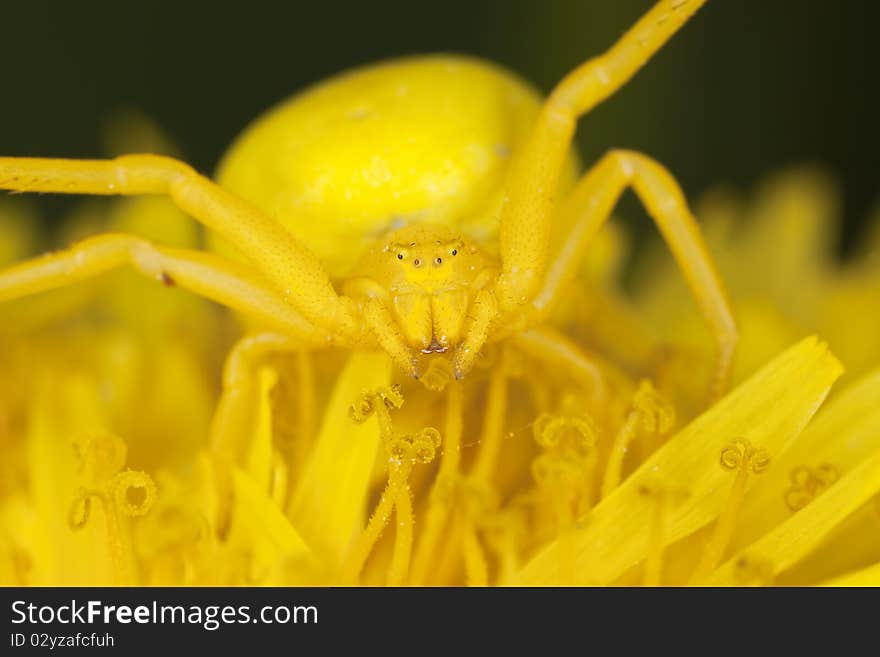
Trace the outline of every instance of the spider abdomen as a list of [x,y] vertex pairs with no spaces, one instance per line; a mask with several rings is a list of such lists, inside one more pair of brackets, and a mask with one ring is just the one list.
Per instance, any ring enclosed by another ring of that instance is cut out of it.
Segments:
[[344,73],[294,96],[255,121],[235,142],[220,165],[219,184],[245,198],[284,224],[302,243],[317,254],[332,277],[346,276],[370,243],[388,231],[412,224],[441,224],[458,229],[483,242],[492,238],[496,231],[503,179],[509,159],[529,132],[539,108],[540,96],[517,76],[493,64],[462,56],[437,55],[400,59]]

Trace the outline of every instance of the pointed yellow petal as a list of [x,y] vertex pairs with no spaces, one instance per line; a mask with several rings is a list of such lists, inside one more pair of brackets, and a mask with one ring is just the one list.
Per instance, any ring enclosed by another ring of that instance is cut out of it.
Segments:
[[[606,584],[644,558],[649,539],[652,505],[641,491],[656,484],[688,488],[689,498],[668,511],[664,542],[668,544],[711,522],[724,506],[733,481],[732,474],[718,465],[721,452],[734,438],[744,438],[773,455],[780,453],[803,428],[823,401],[835,379],[841,375],[842,368],[823,343],[809,337],[785,352],[678,433],[584,519],[581,530],[575,535],[576,569],[582,583]],[[554,542],[538,554],[515,578],[518,584],[537,585],[558,582],[559,544]]]
[[744,564],[754,560],[767,564],[772,575],[776,576],[797,562],[819,545],[829,532],[880,490],[880,449],[873,454],[807,506],[757,541],[733,556],[712,575],[708,583],[715,585],[735,584],[737,580],[737,571]]
[[130,333],[113,341],[113,354],[104,355],[107,381],[112,381],[120,396],[114,421],[120,433],[130,445],[130,459],[148,469],[157,468],[175,460],[179,462],[190,459],[206,441],[214,404],[214,394],[197,358],[183,341],[173,338],[166,338],[161,346],[143,348]]
[[880,367],[835,395],[786,452],[773,461],[769,469],[749,492],[740,513],[736,531],[731,542],[731,550],[735,551],[747,545],[789,517],[793,511],[787,504],[786,497],[792,502],[797,502],[797,483],[791,479],[796,468],[822,468],[838,479],[880,446]]
[[[784,308],[804,308],[816,295],[816,282],[821,278],[821,269],[831,261],[830,245],[834,243],[839,221],[838,206],[838,195],[833,182],[825,172],[805,165],[782,172],[763,184],[745,234],[741,237],[737,246],[739,260],[730,264],[738,268],[740,278],[748,282],[751,288],[771,296]],[[753,267],[750,263],[772,260],[773,264],[769,277],[766,269]]]
[[880,248],[874,250],[873,266],[851,266],[846,273],[836,278],[830,290],[816,303],[816,329],[835,346],[835,351],[850,373],[863,373],[880,361],[880,317],[877,301],[880,296]]
[[370,477],[375,462],[379,441],[378,431],[375,423],[354,424],[349,415],[349,407],[366,390],[388,385],[391,377],[390,360],[382,353],[354,352],[339,377],[326,410],[320,431],[309,461],[300,480],[296,484],[290,515],[294,524],[317,553],[328,554],[336,561],[340,559],[349,542],[362,525]]
[[878,563],[860,570],[835,578],[822,583],[823,586],[847,587],[847,586],[866,587],[864,586],[876,587],[880,586],[880,561]]
[[112,580],[103,510],[99,505],[95,505],[93,516],[87,525],[77,532],[68,526],[68,513],[81,480],[73,448],[74,439],[84,434],[104,432],[111,425],[104,415],[106,410],[94,381],[82,375],[49,370],[41,373],[31,404],[27,448],[31,501],[33,505],[32,524],[22,526],[21,531],[32,531],[26,540],[34,567],[28,583],[35,585],[109,585]]
[[37,542],[41,535],[37,526],[37,517],[24,493],[5,496],[0,502],[0,586],[24,586],[32,583],[34,555],[43,555],[38,547]]
[[270,488],[272,469],[273,444],[272,417],[270,394],[277,380],[277,376],[269,367],[262,367],[258,373],[258,406],[254,424],[253,439],[249,444],[249,453],[246,458],[247,467],[246,471],[261,491],[268,492]]
[[[261,537],[268,539],[285,558],[295,558],[308,555],[309,550],[305,542],[292,525],[262,487],[244,472],[237,468],[232,469],[235,507],[232,512],[233,522],[243,522],[249,530],[246,534],[250,543],[258,543]],[[255,530],[263,530],[258,534]]]
[[861,569],[877,561],[880,554],[880,496],[879,495],[849,515],[836,527],[830,533],[815,550],[783,574],[775,583],[787,586],[799,586],[810,585]]
[[0,266],[6,266],[33,255],[38,251],[40,222],[30,206],[20,200],[7,197],[0,200]]

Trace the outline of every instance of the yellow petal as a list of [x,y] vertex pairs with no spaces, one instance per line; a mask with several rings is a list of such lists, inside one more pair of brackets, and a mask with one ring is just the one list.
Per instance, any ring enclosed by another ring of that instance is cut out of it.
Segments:
[[880,293],[880,248],[874,254],[875,262],[873,268],[865,266],[854,267],[837,277],[833,286],[817,303],[817,316],[816,329],[835,346],[835,352],[847,368],[848,373],[855,374],[865,372],[880,362],[880,306],[877,302]]
[[277,380],[277,376],[270,368],[264,367],[258,371],[258,407],[254,423],[253,440],[249,441],[249,453],[246,458],[248,474],[261,491],[269,491],[271,481],[273,449],[272,414],[270,394]]
[[101,135],[102,155],[112,157],[133,153],[149,153],[165,155],[178,158],[182,156],[179,149],[156,121],[138,109],[126,108],[113,111],[101,120]]
[[737,572],[742,565],[754,560],[767,564],[772,575],[777,576],[815,549],[829,532],[880,490],[880,450],[879,449],[807,506],[757,541],[733,556],[712,575],[708,583],[715,585],[737,584]]
[[835,395],[786,452],[773,461],[767,471],[749,493],[740,512],[737,529],[731,541],[731,548],[735,551],[747,545],[790,516],[793,512],[786,504],[786,495],[790,493],[796,484],[791,478],[795,468],[828,468],[838,479],[880,446],[880,367],[870,374]]
[[328,554],[332,560],[338,561],[352,538],[362,525],[369,483],[379,445],[379,436],[375,423],[354,424],[349,415],[349,407],[364,391],[388,385],[391,377],[390,361],[384,353],[354,352],[339,377],[327,406],[320,431],[309,461],[296,487],[289,516],[316,553]]
[[40,374],[34,389],[27,445],[27,452],[32,505],[32,524],[23,526],[21,531],[32,530],[26,541],[34,561],[29,584],[38,585],[106,585],[112,582],[103,510],[100,505],[95,505],[93,517],[87,525],[76,532],[68,526],[68,513],[80,481],[73,445],[75,439],[84,434],[105,432],[109,426],[98,388],[94,381],[82,375],[66,372],[50,371]]
[[861,569],[876,562],[880,553],[880,532],[878,528],[880,520],[880,495],[845,518],[822,542],[817,548],[773,582],[779,585],[792,586],[812,585],[840,575]]
[[[575,570],[582,579],[574,583],[606,584],[645,557],[653,506],[641,491],[656,484],[688,487],[689,498],[668,511],[664,543],[668,544],[691,533],[713,520],[725,505],[733,474],[721,468],[719,458],[723,449],[734,439],[743,438],[773,454],[779,454],[797,436],[821,404],[842,368],[823,343],[809,337],[789,349],[682,430],[648,460],[580,523],[583,528],[574,535]],[[559,581],[558,567],[560,546],[556,541],[539,553],[515,578],[517,584],[540,585]]]
[[114,337],[114,349],[107,348],[102,352],[107,370],[106,379],[120,397],[115,421],[130,447],[130,459],[149,471],[171,462],[184,462],[192,458],[206,441],[213,405],[213,392],[197,358],[183,341],[175,337],[167,337],[161,345],[143,347],[129,335],[121,334]]
[[880,586],[880,561],[878,563],[860,570],[823,582],[822,586],[834,586],[838,587],[855,586],[865,586],[876,587]]
[[0,586],[23,586],[33,583],[34,557],[42,555],[36,542],[42,538],[36,514],[25,494],[19,493],[12,496],[6,496],[0,500]]
[[39,242],[39,234],[38,227],[40,223],[28,204],[22,202],[18,199],[3,198],[0,202],[0,265],[4,266],[33,255],[37,250]]
[[[730,269],[751,291],[772,297],[779,307],[789,309],[797,316],[816,299],[816,283],[822,278],[821,270],[829,264],[832,258],[830,245],[834,243],[839,226],[838,194],[830,177],[819,169],[804,166],[790,169],[774,176],[762,185],[747,227],[735,247],[738,253],[731,253]],[[772,268],[753,267],[755,262],[773,262]]]
[[263,537],[271,542],[281,555],[287,558],[298,558],[309,554],[309,547],[263,488],[244,472],[237,468],[232,468],[233,485],[236,508],[232,510],[233,522],[243,522],[245,527],[240,526],[235,529],[244,529],[250,543],[257,545]]

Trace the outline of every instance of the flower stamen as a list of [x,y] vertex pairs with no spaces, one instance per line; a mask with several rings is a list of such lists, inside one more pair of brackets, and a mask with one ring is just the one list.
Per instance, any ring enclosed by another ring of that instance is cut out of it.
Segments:
[[449,384],[455,380],[453,369],[449,361],[444,359],[434,358],[429,364],[424,374],[423,373],[419,380],[428,390],[435,392],[443,392]]
[[[445,553],[437,572],[441,575],[454,567],[460,555],[459,550],[463,550],[467,582],[472,585],[482,586],[488,584],[488,570],[483,550],[477,535],[476,522],[488,506],[486,501],[493,496],[491,483],[502,447],[504,435],[503,431],[508,399],[508,377],[510,366],[510,356],[502,351],[500,362],[490,373],[485,412],[479,443],[480,447],[465,486],[453,486],[460,491],[478,492],[475,499],[473,495],[464,497],[463,517],[454,525],[447,541]],[[452,480],[461,483],[457,476]]]
[[471,472],[472,476],[486,482],[491,481],[500,452],[503,438],[504,421],[506,416],[508,396],[507,385],[507,374],[503,365],[493,370],[490,376],[485,414],[480,439],[480,448]]
[[533,426],[535,441],[543,448],[542,452],[532,463],[532,475],[543,494],[541,512],[549,518],[548,525],[554,526],[560,547],[560,577],[563,582],[574,582],[575,562],[573,535],[575,511],[573,504],[577,504],[577,512],[582,515],[586,510],[592,487],[592,475],[596,461],[594,448],[599,434],[595,424],[589,416],[576,416],[554,415],[545,413],[538,417]]
[[784,495],[785,503],[792,512],[798,511],[806,506],[840,478],[840,473],[834,465],[827,463],[822,463],[815,467],[800,466],[792,470],[790,474],[791,487],[787,489]]
[[614,439],[608,459],[601,487],[601,498],[605,498],[618,486],[621,480],[624,459],[640,426],[645,432],[662,436],[670,430],[674,423],[674,408],[660,396],[649,380],[641,380],[633,399],[631,409]]
[[488,566],[485,554],[478,538],[474,522],[468,521],[465,525],[463,541],[465,568],[466,577],[468,586],[488,586]]
[[718,519],[713,533],[703,552],[702,558],[691,579],[692,583],[702,581],[715,569],[728,546],[745,493],[747,480],[750,474],[761,474],[770,464],[770,455],[765,449],[753,447],[747,439],[739,438],[722,450],[720,457],[720,464],[724,469],[735,470],[737,474],[725,507]]
[[390,566],[387,579],[387,586],[401,586],[407,577],[412,552],[413,536],[413,518],[412,501],[409,487],[405,486],[398,494],[395,500],[395,511],[397,518],[397,527]]
[[131,533],[130,518],[142,516],[149,512],[156,500],[156,487],[151,477],[143,472],[128,470],[120,471],[126,461],[127,447],[123,440],[111,434],[93,434],[74,441],[74,448],[83,477],[90,485],[81,487],[69,508],[67,518],[68,526],[73,530],[79,530],[85,527],[91,515],[93,499],[99,500],[103,507],[106,525],[106,535],[116,584],[128,585],[137,583],[137,569]]
[[448,389],[445,423],[445,439],[438,473],[431,489],[424,527],[414,557],[411,578],[412,583],[424,581],[441,532],[446,525],[450,508],[449,496],[450,482],[455,480],[459,473],[461,439],[463,427],[463,391],[460,382],[452,381]]
[[489,516],[484,523],[484,535],[488,546],[495,554],[499,563],[498,583],[502,585],[510,580],[519,567],[519,557],[518,548],[527,532],[526,522],[521,509],[509,508]]
[[651,517],[651,521],[648,538],[648,546],[644,566],[643,585],[653,587],[660,586],[662,581],[663,559],[665,547],[665,536],[666,514],[673,500],[686,498],[688,495],[687,491],[661,486],[653,483],[640,486],[639,493],[643,496],[650,499],[654,505]]
[[375,413],[379,425],[380,437],[387,453],[389,470],[388,481],[379,501],[365,528],[356,541],[341,569],[343,582],[356,582],[367,560],[388,522],[392,510],[396,510],[398,523],[391,568],[388,577],[390,584],[399,585],[406,579],[411,554],[413,523],[410,490],[408,481],[412,466],[416,463],[428,463],[432,461],[440,444],[440,432],[433,428],[425,428],[417,434],[399,437],[394,436],[389,409],[398,409],[403,405],[404,399],[399,384],[363,394],[350,408],[350,416],[354,422],[364,422]]
[[466,578],[469,583],[473,582],[477,585],[484,580],[483,571],[488,572],[488,568],[483,566],[485,558],[477,537],[477,529],[487,517],[491,517],[498,505],[494,490],[487,482],[472,476],[460,476],[445,481],[444,492],[448,495],[450,509],[454,507],[461,510],[454,520],[433,573],[435,581],[442,583],[447,581],[451,574],[458,565],[463,553]]

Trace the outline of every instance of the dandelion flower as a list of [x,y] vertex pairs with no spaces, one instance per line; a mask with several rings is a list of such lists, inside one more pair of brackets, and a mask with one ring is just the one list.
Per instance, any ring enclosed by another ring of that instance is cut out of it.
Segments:
[[[820,173],[800,170],[773,179],[747,211],[727,195],[712,195],[701,204],[710,244],[719,261],[743,330],[735,387],[707,409],[702,398],[712,365],[711,346],[667,265],[652,258],[630,304],[617,285],[626,242],[620,232],[605,231],[552,324],[573,348],[548,359],[537,338],[526,333],[486,349],[473,373],[456,382],[447,361],[438,358],[417,382],[402,376],[381,352],[296,352],[258,336],[238,343],[224,372],[223,359],[248,326],[177,290],[124,274],[3,306],[0,325],[0,583],[30,585],[177,584],[355,585],[668,585],[877,584],[880,580],[880,313],[880,268],[874,251],[837,265],[828,250],[834,228],[832,189]],[[127,232],[164,230],[163,241],[185,245],[195,238],[169,205],[151,198],[84,210],[65,229],[80,234],[123,223]],[[2,260],[11,262],[39,248],[18,208],[2,205]],[[255,376],[236,379],[241,367]]]

